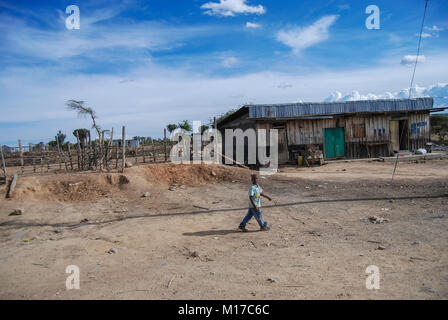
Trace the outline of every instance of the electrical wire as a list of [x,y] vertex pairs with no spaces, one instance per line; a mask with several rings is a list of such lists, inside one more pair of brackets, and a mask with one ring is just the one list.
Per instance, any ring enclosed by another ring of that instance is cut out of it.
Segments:
[[[425,0],[425,6],[424,11],[419,39],[417,53],[412,76],[410,85],[409,94],[409,99],[411,98],[412,88],[415,76],[416,69],[420,52],[421,44],[421,42],[426,14],[429,0]],[[390,185],[391,184],[392,185],[397,167],[398,163],[399,155],[399,149],[398,151],[393,172]],[[403,134],[407,126],[405,124],[402,129],[400,134],[400,138],[398,142],[400,144],[402,140],[403,136]],[[400,146],[397,148],[400,149]]]

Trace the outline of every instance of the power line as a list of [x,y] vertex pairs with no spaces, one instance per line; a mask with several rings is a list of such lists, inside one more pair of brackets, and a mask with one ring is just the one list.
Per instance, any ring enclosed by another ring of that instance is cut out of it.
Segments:
[[410,85],[409,96],[409,100],[411,97],[412,87],[413,85],[416,69],[420,52],[421,42],[424,25],[425,18],[428,4],[429,0],[425,0],[425,6],[424,11],[421,28],[418,45],[417,54],[412,77]]
[[[421,42],[424,25],[424,23],[426,15],[427,8],[429,0],[425,0],[425,6],[424,11],[419,39],[418,45],[417,54],[414,66],[414,68],[411,80],[409,92],[409,99],[411,98],[411,94],[417,65],[420,52]],[[399,146],[394,168],[391,180],[391,184],[393,183],[394,177],[397,167],[398,163],[400,146]],[[403,126],[403,127],[400,134],[400,138],[398,142],[400,144],[401,140],[402,141],[404,130],[405,132],[406,126]]]

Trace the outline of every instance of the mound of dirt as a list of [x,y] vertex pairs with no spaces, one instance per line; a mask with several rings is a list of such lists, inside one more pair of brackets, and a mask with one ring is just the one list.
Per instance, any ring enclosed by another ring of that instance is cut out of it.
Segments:
[[19,200],[30,200],[69,201],[84,201],[95,200],[126,188],[135,191],[146,190],[147,186],[168,185],[177,185],[198,186],[210,183],[229,182],[233,181],[244,182],[250,181],[250,170],[222,165],[190,165],[159,164],[155,165],[136,166],[125,170],[125,174],[115,173],[100,173],[90,172],[70,174],[59,174],[48,176],[20,177],[13,198]]
[[171,185],[178,185],[197,186],[209,183],[227,182],[236,181],[240,182],[245,181],[245,182],[250,181],[250,171],[246,169],[222,165],[211,165],[201,164],[195,165],[177,164],[160,164],[156,165],[139,166],[128,170],[126,174],[132,177],[135,173],[149,182],[153,183]]
[[119,190],[131,181],[125,176],[121,174],[82,173],[78,174],[63,174],[51,176],[31,177],[26,177],[19,180],[14,195],[14,199],[21,200],[35,199],[40,200],[65,201],[82,201],[93,200]]

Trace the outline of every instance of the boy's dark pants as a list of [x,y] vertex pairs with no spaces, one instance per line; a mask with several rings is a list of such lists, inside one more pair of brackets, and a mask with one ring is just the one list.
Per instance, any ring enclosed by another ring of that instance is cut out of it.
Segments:
[[263,220],[262,211],[260,210],[256,210],[253,208],[249,208],[248,211],[247,215],[244,218],[240,224],[240,226],[245,227],[252,217],[254,216],[258,223],[260,227],[264,227],[267,226],[267,222]]

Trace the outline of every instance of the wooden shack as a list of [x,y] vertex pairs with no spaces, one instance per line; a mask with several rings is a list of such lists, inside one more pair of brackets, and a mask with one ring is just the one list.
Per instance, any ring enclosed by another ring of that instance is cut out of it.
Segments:
[[[349,159],[385,156],[391,156],[400,151],[412,151],[425,147],[430,138],[430,112],[441,110],[433,108],[433,98],[371,100],[340,102],[246,105],[217,123],[218,130],[222,133],[223,152],[225,152],[225,129],[277,129],[278,133],[278,152],[280,164],[296,161],[296,155],[310,145],[323,151],[326,160],[345,158]],[[269,137],[266,142],[269,146]]]

